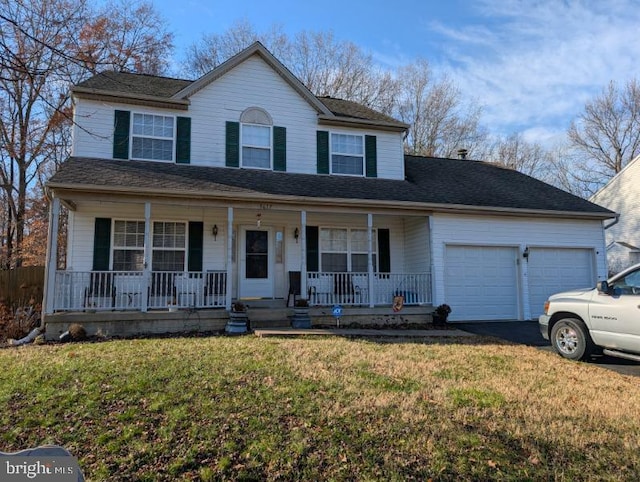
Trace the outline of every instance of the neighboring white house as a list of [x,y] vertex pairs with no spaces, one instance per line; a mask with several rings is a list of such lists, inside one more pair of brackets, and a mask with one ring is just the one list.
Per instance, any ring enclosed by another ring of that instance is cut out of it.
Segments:
[[[593,284],[606,276],[603,220],[613,218],[612,212],[520,173],[479,161],[404,156],[402,147],[407,125],[351,101],[316,97],[258,42],[196,81],[112,72],[99,74],[73,88],[74,116],[73,153],[46,185],[52,199],[51,230],[57,232],[61,204],[69,210],[66,269],[56,270],[56,259],[49,254],[45,298],[45,322],[59,331],[79,312],[117,333],[123,325],[161,318],[168,307],[188,308],[153,330],[193,329],[194,318],[224,317],[234,300],[272,300],[268,306],[284,308],[292,283],[323,314],[336,303],[370,316],[392,316],[393,296],[403,296],[406,313],[428,313],[432,306],[447,302],[453,309],[451,320],[529,319],[538,315],[549,293]],[[49,253],[57,252],[57,236],[49,236]]]
[[640,155],[631,161],[601,189],[590,200],[619,214],[617,220],[605,223],[605,234],[609,274],[614,274],[640,261]]

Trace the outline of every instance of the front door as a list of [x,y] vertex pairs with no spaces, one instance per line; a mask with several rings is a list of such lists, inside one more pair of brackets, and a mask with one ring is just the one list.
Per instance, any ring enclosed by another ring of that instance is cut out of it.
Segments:
[[239,290],[240,298],[273,298],[273,287],[274,283],[273,266],[273,242],[271,238],[271,231],[267,228],[247,228],[242,229],[241,236],[239,276],[240,283]]

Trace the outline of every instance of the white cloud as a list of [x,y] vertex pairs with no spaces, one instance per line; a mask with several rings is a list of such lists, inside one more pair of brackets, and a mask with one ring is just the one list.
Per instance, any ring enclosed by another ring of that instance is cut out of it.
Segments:
[[501,134],[526,130],[531,140],[542,140],[557,136],[553,132],[564,132],[569,123],[582,109],[586,101],[596,95],[613,79],[622,83],[640,74],[640,49],[636,48],[640,22],[640,11],[633,1],[618,1],[598,2],[569,0],[562,2],[554,0],[536,1],[505,0],[500,2],[485,0],[476,4],[480,22],[468,25],[462,24],[454,30],[440,24],[433,24],[430,30],[444,37],[448,47],[449,60],[442,68],[450,72],[465,93],[474,96],[484,107],[484,119],[491,131]]

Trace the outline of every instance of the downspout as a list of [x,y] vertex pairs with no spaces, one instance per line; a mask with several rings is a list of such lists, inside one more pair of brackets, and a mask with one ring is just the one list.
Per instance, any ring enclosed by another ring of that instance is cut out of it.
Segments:
[[615,217],[615,219],[609,224],[605,226],[603,226],[603,229],[606,230],[612,227],[618,223],[620,218],[620,214],[616,214]]

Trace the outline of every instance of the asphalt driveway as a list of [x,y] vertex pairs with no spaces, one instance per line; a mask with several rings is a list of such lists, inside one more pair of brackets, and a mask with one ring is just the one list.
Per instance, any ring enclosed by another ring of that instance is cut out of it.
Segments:
[[[552,351],[550,342],[544,339],[540,333],[537,321],[491,321],[487,322],[454,322],[455,327],[465,331],[479,335],[495,337],[512,342],[540,348],[547,351]],[[640,363],[623,359],[606,356],[594,357],[588,362],[614,371],[621,374],[640,377]]]

